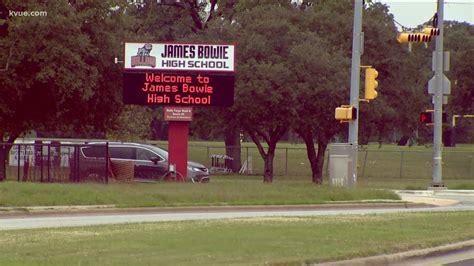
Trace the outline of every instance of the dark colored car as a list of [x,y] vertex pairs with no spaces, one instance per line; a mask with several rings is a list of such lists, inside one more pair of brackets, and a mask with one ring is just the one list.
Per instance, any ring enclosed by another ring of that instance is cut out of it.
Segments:
[[[120,143],[112,142],[108,144],[110,161],[132,161],[134,165],[134,179],[153,180],[158,180],[164,178],[168,173],[168,152],[165,150],[155,146],[147,144],[131,143]],[[87,160],[92,162],[100,158],[105,158],[105,143],[89,143],[92,144],[81,148],[81,161],[86,161],[81,164],[87,168]],[[207,167],[196,162],[188,161],[187,170],[187,178],[193,182],[209,182],[209,171]]]

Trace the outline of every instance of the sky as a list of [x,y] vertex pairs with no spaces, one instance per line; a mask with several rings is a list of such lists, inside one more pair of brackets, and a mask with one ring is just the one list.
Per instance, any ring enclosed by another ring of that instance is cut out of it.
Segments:
[[[404,26],[409,28],[413,28],[429,20],[434,14],[437,8],[437,0],[374,0],[374,2],[380,2],[389,6],[389,10],[394,16],[395,20]],[[467,22],[474,25],[474,0],[444,0],[444,20],[453,20],[461,22]],[[399,29],[401,29],[398,24]]]

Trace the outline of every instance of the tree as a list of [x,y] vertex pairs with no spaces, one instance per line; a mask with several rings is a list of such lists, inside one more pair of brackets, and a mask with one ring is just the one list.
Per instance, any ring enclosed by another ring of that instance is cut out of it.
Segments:
[[[45,10],[50,16],[42,17],[19,16],[9,18],[10,30],[9,35],[1,41],[7,46],[11,47],[8,68],[0,73],[0,142],[5,141],[11,143],[24,132],[31,130],[71,130],[77,132],[87,132],[104,130],[116,114],[120,93],[116,88],[120,87],[120,70],[113,62],[113,55],[120,54],[118,38],[120,38],[122,12],[125,1],[107,1],[85,2],[80,4],[52,1],[36,3],[38,1],[6,1],[5,5],[12,10]],[[0,153],[7,154],[11,146],[7,145]],[[109,33],[114,30],[118,31],[113,35]]]
[[378,91],[379,96],[368,104],[360,103],[360,125],[359,130],[362,143],[366,143],[372,138],[377,140],[381,144],[383,140],[393,135],[396,130],[404,136],[417,138],[417,133],[421,128],[419,121],[419,112],[425,109],[430,100],[426,95],[426,84],[430,75],[431,49],[424,49],[424,44],[413,44],[411,53],[407,47],[396,42],[397,30],[394,23],[393,16],[389,14],[388,7],[380,3],[369,4],[364,11],[363,29],[365,39],[362,65],[373,65],[379,73],[377,80],[379,81]]
[[150,108],[141,106],[125,106],[119,116],[115,121],[115,124],[109,129],[109,133],[107,135],[107,139],[113,139],[123,141],[131,141],[147,139],[150,134],[150,125],[152,120],[152,116],[153,112]]
[[453,112],[463,114],[474,114],[474,70],[472,67],[472,63],[474,60],[474,25],[463,23],[448,21],[445,24],[445,47],[450,53],[451,58],[450,63],[451,63],[450,70],[446,73],[452,82],[452,95],[448,106]]
[[[454,115],[474,114],[474,70],[471,65],[474,60],[473,50],[474,52],[474,25],[470,24],[450,21],[445,21],[445,50],[450,51],[450,71],[445,73],[451,81],[451,94],[448,98],[448,104],[445,108],[448,113]],[[472,133],[474,128],[474,123],[473,119],[458,119],[456,122],[456,142],[474,142],[474,134]]]
[[[1,90],[0,107],[1,112],[0,121],[3,126],[0,130],[0,138],[11,142],[23,132],[33,129],[61,129],[73,124],[73,130],[78,131],[104,130],[115,115],[120,97],[120,92],[114,89],[120,86],[120,70],[113,62],[113,55],[120,53],[120,45],[116,37],[109,34],[114,27],[120,27],[120,11],[110,11],[111,3],[105,1],[80,5],[74,5],[62,2],[50,2],[43,4],[28,2],[17,4],[7,2],[8,6],[15,10],[44,10],[54,15],[43,17],[11,17],[12,30],[7,39],[8,44],[13,47],[8,70],[0,73]],[[102,112],[95,112],[98,108]]]
[[[232,171],[238,173],[241,167],[241,151],[240,134],[243,130],[239,120],[235,119],[238,109],[237,105],[229,107],[212,107],[194,108],[195,112],[194,119],[195,123],[192,124],[191,132],[201,138],[208,139],[224,138],[226,150],[226,155],[232,157]],[[219,2],[221,6],[216,11],[214,17],[220,19],[215,19],[207,24],[208,26],[205,30],[186,39],[187,42],[220,43],[234,43],[238,42],[238,33],[239,29],[233,25],[232,19],[236,13],[234,7],[235,3],[232,1]],[[237,49],[240,49],[240,44],[237,44]],[[236,88],[234,94],[238,91]],[[238,51],[236,56],[239,57]]]
[[[312,181],[319,184],[322,184],[322,172],[325,152],[328,144],[334,135],[342,130],[342,126],[334,118],[334,109],[347,101],[348,59],[340,50],[335,50],[324,40],[320,38],[315,34],[311,32],[308,39],[303,39],[302,43],[294,47],[291,52],[292,60],[292,66],[301,71],[295,71],[295,75],[297,79],[296,93],[295,118],[293,127],[297,133],[305,142],[312,172]],[[318,147],[315,151],[315,140]]]
[[312,5],[302,8],[299,15],[303,20],[298,24],[305,33],[300,37],[300,43],[291,49],[291,64],[297,81],[295,113],[295,118],[292,125],[297,134],[303,139],[306,145],[308,158],[312,172],[312,182],[322,184],[322,171],[326,149],[333,136],[342,131],[343,126],[333,118],[335,108],[348,102],[348,85],[350,68],[348,54],[346,50],[348,46],[346,35],[350,36],[350,27],[345,27],[349,20],[348,14],[350,6],[346,2],[316,1]]
[[[300,32],[293,24],[293,20],[298,20],[298,15],[291,6],[286,6],[269,4],[254,7],[235,14],[235,23],[229,25],[238,28],[238,36],[239,50],[237,64],[236,101],[235,105],[236,117],[247,134],[251,137],[264,161],[264,182],[273,182],[273,160],[275,155],[276,145],[283,135],[290,127],[294,112],[294,98],[295,82],[292,67],[288,64],[291,48],[299,42]],[[262,142],[268,146],[266,151]]]

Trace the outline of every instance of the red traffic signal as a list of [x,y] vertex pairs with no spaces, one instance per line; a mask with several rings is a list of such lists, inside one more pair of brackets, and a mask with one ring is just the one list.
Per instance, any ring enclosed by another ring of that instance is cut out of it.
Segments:
[[[434,111],[432,110],[428,110],[426,111],[421,113],[420,116],[420,122],[423,124],[433,124],[434,122]],[[447,114],[448,113],[444,112],[442,114],[442,123],[447,123]]]
[[420,115],[420,122],[424,124],[433,123],[433,119],[432,119],[433,117],[432,116],[433,112],[422,112]]

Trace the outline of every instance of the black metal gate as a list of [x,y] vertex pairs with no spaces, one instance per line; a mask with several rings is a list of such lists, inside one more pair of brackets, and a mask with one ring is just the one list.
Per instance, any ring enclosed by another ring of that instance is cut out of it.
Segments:
[[[12,180],[28,182],[93,182],[108,183],[109,167],[109,157],[108,144],[66,144],[53,141],[45,144],[38,140],[33,143],[0,143],[0,181],[5,180]],[[98,152],[96,157],[84,156],[83,149],[86,147],[94,147]]]

